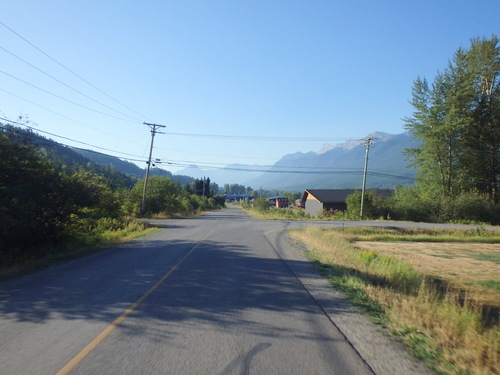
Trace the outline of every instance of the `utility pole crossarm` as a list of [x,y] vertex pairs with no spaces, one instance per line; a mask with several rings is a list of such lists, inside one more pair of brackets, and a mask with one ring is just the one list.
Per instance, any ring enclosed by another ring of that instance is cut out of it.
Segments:
[[144,125],[150,126],[151,130],[151,142],[149,156],[147,164],[146,176],[145,177],[143,191],[142,200],[140,210],[141,215],[145,212],[146,204],[146,192],[150,169],[151,164],[153,147],[154,139],[156,133],[163,134],[165,134],[157,131],[157,128],[164,128],[167,126],[163,125],[153,124],[144,122]]

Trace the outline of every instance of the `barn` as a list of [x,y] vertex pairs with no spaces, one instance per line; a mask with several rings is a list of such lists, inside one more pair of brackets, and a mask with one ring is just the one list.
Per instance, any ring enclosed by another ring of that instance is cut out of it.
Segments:
[[[338,210],[343,211],[347,209],[346,198],[350,195],[359,190],[351,189],[306,189],[303,194],[302,199],[302,203],[306,213],[312,216],[317,216],[325,210],[328,211],[336,211]],[[379,196],[385,197],[389,197],[393,194],[391,190],[377,189],[370,189],[370,191]]]
[[303,194],[302,199],[303,205],[305,209],[305,212],[311,216],[316,216],[324,211],[337,210],[346,210],[347,207],[346,202],[347,197],[356,191],[353,189],[306,189]]

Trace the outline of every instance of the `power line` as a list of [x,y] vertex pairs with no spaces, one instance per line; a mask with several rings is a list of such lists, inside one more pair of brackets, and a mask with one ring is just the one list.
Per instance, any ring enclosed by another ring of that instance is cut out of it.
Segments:
[[134,118],[103,103],[91,97],[72,87],[60,80],[42,70],[13,53],[0,46],[0,48],[12,56],[23,62],[31,67],[52,79],[68,88],[89,99],[101,105],[122,115],[136,121],[141,121]]
[[75,119],[52,110],[46,107],[34,102],[15,94],[8,91],[0,87],[0,91],[2,91],[8,94],[17,98],[25,101],[29,103],[45,110],[52,113],[62,117],[66,119],[77,123],[89,128],[114,137],[114,138],[123,140],[129,142],[137,144],[139,143],[120,137],[116,136],[116,134],[112,134],[104,131],[101,129],[92,126]]
[[[225,163],[209,162],[211,163],[201,163],[197,161],[179,160],[170,160],[168,164],[187,167],[193,167],[222,170],[229,170],[246,171],[250,172],[255,171],[266,171],[271,168],[272,172],[280,170],[290,171],[290,169],[297,170],[306,170],[310,173],[328,173],[332,172],[353,173],[361,173],[363,170],[359,168],[346,167],[344,168],[320,167],[290,165],[270,165],[248,164],[237,164],[237,166],[232,166]],[[409,176],[395,175],[386,173],[382,170],[371,169],[371,171],[367,171],[367,175],[386,177],[399,177],[403,179],[412,179],[414,178]]]
[[110,99],[121,105],[123,107],[135,113],[143,118],[149,118],[145,116],[126,105],[122,103],[105,92],[94,85],[90,82],[79,75],[52,57],[35,45],[22,36],[2,22],[0,20],[0,24],[31,46],[41,53],[60,66],[84,82]]
[[35,85],[28,82],[20,78],[14,76],[4,71],[0,70],[0,74],[1,73],[19,81],[23,83],[39,90],[53,96],[70,103],[75,105],[93,112],[97,113],[113,118],[123,121],[136,123],[136,121],[129,120],[105,113],[101,111],[97,110],[91,108],[78,103],[48,91]]
[[[240,136],[234,135],[212,134],[186,133],[178,133],[168,132],[164,134],[178,136],[190,137],[213,138],[221,139],[244,140],[273,141],[293,141],[297,142],[312,141],[342,141],[349,140],[346,138],[340,138],[318,137],[288,137],[279,135],[267,136]],[[362,141],[362,139],[356,140],[354,141]]]
[[[141,156],[126,153],[97,146],[69,138],[52,133],[35,128],[26,124],[25,124],[7,119],[0,116],[0,120],[7,121],[7,122],[27,127],[32,130],[46,134],[73,142],[81,144],[99,149],[107,151],[125,155],[139,157]],[[139,161],[143,161],[145,159],[143,159]],[[53,142],[56,143],[58,142]]]
[[[251,171],[251,168],[273,168],[278,169],[289,168],[300,169],[317,170],[322,172],[327,171],[331,171],[331,168],[327,167],[314,167],[304,166],[276,165],[240,164],[238,164],[238,167],[232,167],[225,163],[219,163],[215,162],[207,163],[201,163],[197,161],[175,160],[171,160],[171,162],[183,163],[185,165],[195,165],[199,167],[216,168],[220,168],[217,166],[221,166],[231,168],[238,170],[244,167],[249,167],[243,169],[246,170]],[[351,168],[338,168],[338,170],[358,170]]]
[[[169,161],[167,164],[179,167],[196,167],[201,169],[222,170],[249,172],[271,173],[278,174],[289,174],[312,175],[316,174],[355,175],[359,175],[363,174],[363,170],[360,169],[356,170],[329,169],[319,170],[297,170],[291,169],[287,170],[265,169],[252,169],[231,167],[203,166],[199,164],[176,162]],[[367,172],[367,175],[375,176],[385,178],[390,178],[403,180],[414,181],[415,177],[396,175],[384,173]]]
[[[181,167],[197,167],[201,169],[224,170],[232,171],[255,172],[281,174],[295,174],[308,175],[317,174],[358,175],[364,172],[360,169],[331,169],[316,167],[301,167],[303,166],[294,167],[278,166],[278,168],[292,168],[290,169],[277,169],[273,166],[266,167],[262,166],[248,165],[249,168],[226,167],[205,165],[196,162],[182,161],[170,161],[165,164]],[[125,160],[139,162],[145,162],[151,165],[151,159],[146,160],[140,156],[126,153],[97,146],[45,131],[41,130],[19,122],[0,117],[0,120],[19,125],[24,126],[32,130],[91,147],[115,153],[140,158],[138,159],[119,156],[119,158]],[[396,175],[379,172],[367,172],[368,175],[386,178],[414,181],[415,177]],[[65,146],[69,146],[35,135],[31,136]],[[96,151],[85,149],[81,150],[98,153]],[[12,131],[14,130],[0,126],[0,128]],[[302,168],[307,170],[297,170]],[[211,163],[214,164],[223,164],[221,163]],[[77,147],[73,148],[82,149]]]
[[222,157],[227,157],[244,159],[248,159],[257,160],[255,159],[264,160],[276,160],[273,158],[268,157],[246,156],[240,156],[216,154],[203,152],[198,152],[192,151],[182,150],[171,148],[155,147],[155,149],[160,150],[166,150],[164,151],[183,153],[195,155],[211,156]]

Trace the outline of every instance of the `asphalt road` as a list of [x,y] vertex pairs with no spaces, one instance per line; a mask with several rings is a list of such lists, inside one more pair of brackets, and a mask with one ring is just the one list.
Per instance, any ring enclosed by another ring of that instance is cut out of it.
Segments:
[[[192,219],[157,221],[164,229],[155,235],[89,256],[54,266],[42,271],[0,283],[0,375],[71,374],[259,374],[421,374],[427,371],[381,334],[337,292],[333,291],[284,235],[288,228],[312,224],[253,220],[234,207]],[[338,226],[346,223],[327,223]]]

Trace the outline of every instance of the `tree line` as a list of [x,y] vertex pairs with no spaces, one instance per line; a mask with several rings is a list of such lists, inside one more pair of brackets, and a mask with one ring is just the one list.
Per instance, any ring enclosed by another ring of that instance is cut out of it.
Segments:
[[[106,230],[122,229],[130,225],[130,219],[138,216],[141,202],[144,179],[134,179],[109,166],[101,167],[84,158],[78,159],[63,150],[56,150],[49,141],[24,129],[0,124],[0,223],[0,258],[4,264],[17,259],[28,259],[63,245],[86,244]],[[205,180],[205,190],[199,188],[200,182],[196,181],[182,185],[167,177],[151,176],[148,186],[146,216],[161,215],[166,216],[191,215],[202,210],[212,209],[224,206],[224,199],[212,192],[218,187]]]

